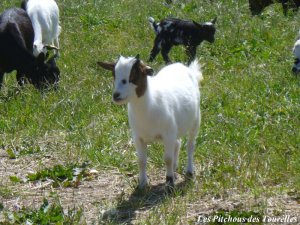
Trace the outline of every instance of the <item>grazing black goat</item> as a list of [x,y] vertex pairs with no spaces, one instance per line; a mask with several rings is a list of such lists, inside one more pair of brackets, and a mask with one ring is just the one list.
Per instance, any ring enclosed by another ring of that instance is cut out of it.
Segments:
[[296,11],[300,5],[300,0],[249,0],[249,7],[252,15],[258,15],[268,6],[274,3],[281,3],[282,5],[284,15],[288,15],[287,14],[289,8],[294,8]]
[[52,57],[46,61],[46,58],[44,54],[40,54],[37,58],[33,56],[33,48],[34,32],[30,18],[24,10],[20,8],[13,8],[5,11],[0,15],[0,89],[2,85],[4,73],[9,73],[15,69],[17,72],[17,80],[19,85],[23,85],[27,80],[39,89],[47,87],[50,84],[57,84],[59,79],[60,73],[59,69],[56,65],[54,57]]
[[162,20],[158,23],[151,17],[149,17],[149,21],[154,30],[156,34],[156,37],[154,41],[154,46],[150,54],[148,61],[152,62],[160,51],[166,64],[170,63],[171,61],[168,54],[171,49],[173,45],[184,45],[188,56],[188,65],[195,59],[196,51],[197,46],[203,41],[205,40],[211,43],[215,41],[215,33],[216,29],[215,26],[216,18],[210,22],[200,24],[194,21],[177,19],[178,18],[170,18]]

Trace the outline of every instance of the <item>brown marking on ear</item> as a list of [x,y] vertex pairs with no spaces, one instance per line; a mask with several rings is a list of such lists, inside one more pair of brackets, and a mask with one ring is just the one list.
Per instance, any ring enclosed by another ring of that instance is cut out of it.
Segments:
[[115,67],[116,63],[112,63],[100,62],[101,61],[97,62],[98,65],[102,67],[102,68],[107,70],[112,71],[112,74],[115,80]]
[[145,66],[145,71],[148,76],[153,76],[154,72],[154,71],[151,67],[147,66]]
[[[130,73],[129,80],[129,81],[137,86],[136,91],[137,96],[139,97],[143,96],[146,90],[147,86],[147,76],[149,71],[149,67],[148,67],[142,63],[141,62],[138,58],[135,63],[133,65]],[[151,75],[150,73],[149,75]]]
[[112,63],[100,62],[101,61],[97,62],[98,65],[107,70],[114,71],[115,65],[115,63]]

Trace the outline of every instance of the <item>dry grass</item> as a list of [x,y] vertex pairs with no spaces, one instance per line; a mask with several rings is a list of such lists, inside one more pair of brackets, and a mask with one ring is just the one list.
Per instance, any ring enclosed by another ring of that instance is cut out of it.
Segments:
[[164,184],[164,171],[157,171],[150,174],[150,185],[145,192],[135,189],[136,182],[132,174],[122,173],[115,169],[105,169],[94,175],[93,179],[84,181],[76,188],[53,188],[51,184],[51,180],[40,182],[13,183],[9,180],[9,176],[25,177],[27,174],[45,167],[50,167],[59,163],[67,163],[57,153],[50,156],[32,155],[12,160],[8,158],[5,152],[1,150],[0,161],[1,165],[0,170],[0,184],[10,190],[8,195],[0,197],[0,202],[2,202],[5,208],[11,211],[18,211],[21,207],[36,209],[42,204],[44,197],[50,201],[58,200],[67,213],[68,210],[83,210],[83,223],[89,224],[108,223],[115,223],[138,224],[142,221],[146,221],[156,211],[166,204],[168,204],[171,210],[178,210],[178,206],[182,207],[181,212],[181,218],[176,222],[183,225],[188,221],[197,221],[198,216],[208,216],[220,211],[228,212],[236,210],[241,211],[260,211],[263,206],[264,212],[269,216],[287,215],[300,217],[300,202],[296,192],[284,193],[279,193],[277,188],[272,193],[268,192],[265,195],[255,196],[251,193],[242,193],[236,189],[230,190],[223,196],[219,196],[207,194],[195,199],[190,198],[189,193],[200,191],[201,185],[201,178],[198,174],[194,182],[187,182],[182,175],[178,174],[175,193],[173,194],[166,194]]

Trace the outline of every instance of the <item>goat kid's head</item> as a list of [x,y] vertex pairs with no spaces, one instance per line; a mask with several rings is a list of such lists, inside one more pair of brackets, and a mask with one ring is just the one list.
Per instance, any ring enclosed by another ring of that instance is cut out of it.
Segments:
[[98,62],[98,65],[107,70],[111,70],[114,77],[114,84],[113,99],[114,103],[119,105],[128,103],[135,98],[138,98],[144,95],[147,87],[147,76],[153,75],[153,70],[147,66],[139,59],[139,54],[135,57],[130,57],[126,58],[121,55],[116,63],[112,63]]
[[215,40],[215,34],[216,30],[215,25],[217,18],[216,18],[212,20],[212,21],[201,24],[194,21],[193,22],[199,29],[201,32],[201,37],[205,40],[211,43],[213,43]]
[[42,53],[40,53],[38,57],[36,59],[37,64],[32,81],[32,82],[37,88],[41,89],[51,86],[49,85],[54,85],[55,88],[57,88],[60,76],[60,71],[56,64],[55,57],[55,55],[50,57],[49,59]]

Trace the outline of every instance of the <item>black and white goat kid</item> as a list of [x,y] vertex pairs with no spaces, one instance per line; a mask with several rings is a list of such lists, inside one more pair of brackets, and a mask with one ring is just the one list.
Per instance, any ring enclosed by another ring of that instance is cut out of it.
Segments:
[[156,37],[154,41],[154,46],[151,51],[148,61],[152,62],[160,51],[164,60],[166,64],[170,63],[171,61],[168,55],[169,52],[174,45],[184,45],[188,56],[188,64],[190,64],[195,58],[197,46],[203,41],[205,40],[211,43],[213,43],[215,39],[215,34],[216,30],[215,26],[216,18],[210,22],[203,23],[201,24],[194,21],[177,19],[178,18],[168,18],[160,21],[159,23],[155,22],[154,18],[149,17],[149,21],[154,30],[156,34]]

